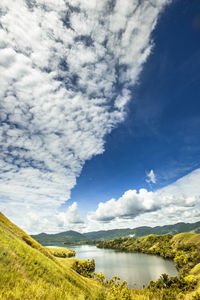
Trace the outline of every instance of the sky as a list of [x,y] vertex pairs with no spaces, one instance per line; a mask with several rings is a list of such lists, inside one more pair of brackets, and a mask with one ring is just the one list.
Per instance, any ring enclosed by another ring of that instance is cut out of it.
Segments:
[[0,5],[0,210],[15,223],[31,234],[43,232],[54,233],[69,230],[84,232],[117,228],[133,228],[144,225],[151,226],[200,221],[200,71],[200,0],[153,0],[149,1],[125,0],[29,0],[2,0]]

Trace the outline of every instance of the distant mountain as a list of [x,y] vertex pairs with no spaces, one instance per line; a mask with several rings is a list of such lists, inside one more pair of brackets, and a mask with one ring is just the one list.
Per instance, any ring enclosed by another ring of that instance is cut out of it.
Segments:
[[136,236],[134,237],[139,237],[151,234],[155,234],[160,235],[167,234],[169,233],[173,235],[184,232],[188,232],[193,231],[196,233],[200,233],[200,222],[192,223],[186,223],[182,222],[172,225],[157,226],[155,227],[143,226],[132,229],[118,229],[103,231],[91,232],[82,234],[90,240],[92,239],[95,240],[108,240],[115,239],[121,237],[126,237],[132,235]]
[[173,235],[184,232],[191,232],[200,233],[200,222],[192,223],[187,223],[182,222],[172,225],[168,225],[152,227],[146,226],[139,227],[132,229],[128,228],[124,229],[117,229],[101,231],[97,231],[85,233],[82,234],[75,231],[68,231],[55,234],[49,234],[43,233],[36,235],[32,235],[33,238],[43,245],[61,245],[82,242],[90,242],[94,240],[99,241],[109,240],[118,238],[123,237],[128,237],[132,235],[139,237],[151,234],[155,234],[160,235],[167,234],[169,233]]
[[65,232],[58,233],[56,234],[51,234],[43,233],[36,235],[32,235],[33,238],[43,245],[59,245],[75,243],[82,241],[87,241],[87,238],[82,234],[78,232],[74,231],[67,231]]
[[152,228],[153,227],[139,227],[134,229],[135,233],[136,236],[138,237],[151,234],[156,234],[160,235],[167,234],[169,233],[173,235],[184,232],[190,232],[192,231],[196,233],[200,233],[200,222],[192,223],[187,223],[182,222],[172,225],[157,226]]
[[107,230],[92,232],[84,233],[83,235],[89,240],[109,240],[118,238],[122,237],[126,237],[134,234],[135,235],[134,229],[131,229],[127,228],[125,229],[119,229]]

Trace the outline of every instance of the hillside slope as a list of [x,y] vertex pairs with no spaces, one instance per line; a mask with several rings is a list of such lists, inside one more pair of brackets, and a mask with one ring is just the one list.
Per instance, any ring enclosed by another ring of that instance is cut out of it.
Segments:
[[74,262],[77,261],[76,266],[80,267],[80,261],[76,259],[64,258],[69,255],[69,251],[59,248],[50,250],[42,246],[22,230],[7,219],[4,215],[0,213],[0,299],[5,300],[41,300],[45,299],[50,300],[116,300],[169,299],[200,299],[200,235],[193,233],[183,233],[173,236],[169,235],[165,236],[159,236],[151,235],[135,239],[135,237],[104,242],[100,246],[107,248],[113,248],[128,251],[136,251],[160,255],[164,257],[173,258],[179,269],[180,278],[174,277],[170,280],[166,274],[156,282],[151,281],[149,287],[141,290],[128,290],[125,284],[114,283],[113,280],[107,281],[102,273],[97,274],[98,281],[90,278],[83,277],[72,269]]
[[67,299],[71,300],[76,299],[100,299],[99,293],[104,293],[94,280],[84,278],[71,269],[63,266],[55,257],[51,255],[50,251],[42,246],[29,236],[22,230],[9,221],[4,215],[0,213],[0,295],[0,299],[27,299],[25,300],[32,299]]

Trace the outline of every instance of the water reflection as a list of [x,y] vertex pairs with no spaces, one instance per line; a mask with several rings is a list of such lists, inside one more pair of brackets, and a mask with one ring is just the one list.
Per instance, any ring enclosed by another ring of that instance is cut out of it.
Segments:
[[95,271],[99,273],[99,272],[103,272],[106,278],[110,278],[115,275],[120,277],[122,282],[122,280],[127,280],[129,288],[130,287],[142,288],[143,285],[147,285],[150,280],[157,280],[162,273],[166,273],[172,276],[177,276],[177,271],[172,260],[164,260],[163,258],[156,256],[139,253],[131,253],[119,252],[114,250],[108,249],[100,249],[95,246],[91,245],[79,245],[75,246],[66,246],[66,248],[70,248],[76,250],[76,257],[82,259],[95,259]]

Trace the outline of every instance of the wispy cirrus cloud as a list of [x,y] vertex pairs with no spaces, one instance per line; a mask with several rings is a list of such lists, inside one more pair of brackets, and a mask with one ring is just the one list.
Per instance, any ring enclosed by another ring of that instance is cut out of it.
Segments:
[[147,172],[147,177],[146,182],[150,183],[154,183],[154,185],[157,181],[156,176],[153,170],[151,170],[148,174]]
[[[154,29],[160,13],[164,5],[170,1],[165,0],[143,1],[102,1],[72,0],[68,2],[61,0],[9,1],[3,0],[0,4],[1,13],[0,22],[0,100],[0,171],[0,187],[1,209],[21,225],[25,224],[28,212],[36,213],[45,218],[53,214],[64,201],[70,198],[70,191],[75,185],[85,161],[104,151],[104,138],[116,125],[124,119],[126,106],[130,98],[130,89],[137,81],[143,65],[151,51],[152,45],[151,34]],[[18,220],[15,215],[17,210]]]

